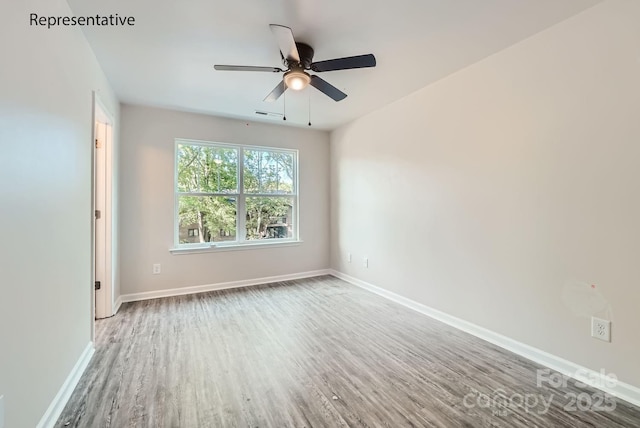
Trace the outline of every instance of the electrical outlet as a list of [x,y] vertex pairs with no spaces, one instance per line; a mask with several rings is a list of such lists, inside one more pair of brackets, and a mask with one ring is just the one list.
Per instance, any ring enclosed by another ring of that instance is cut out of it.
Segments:
[[160,274],[161,272],[161,264],[157,263],[155,264],[153,264],[153,268],[152,273],[155,274]]
[[610,336],[611,334],[611,322],[607,320],[600,319],[592,316],[591,321],[591,336],[598,339],[603,341],[610,342],[611,340]]
[[0,428],[4,428],[5,424],[5,418],[4,399],[4,395],[0,396]]
[[352,261],[352,254],[350,253],[347,254],[347,259],[348,263],[351,263]]
[[369,262],[367,257],[364,257],[363,261],[363,265],[366,269],[367,268],[369,267]]

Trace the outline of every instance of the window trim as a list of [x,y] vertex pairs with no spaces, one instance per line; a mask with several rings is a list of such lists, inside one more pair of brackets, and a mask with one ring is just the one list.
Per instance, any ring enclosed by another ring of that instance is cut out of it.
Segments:
[[228,245],[202,245],[185,247],[188,245],[184,243],[182,247],[174,247],[169,249],[169,252],[174,255],[194,254],[215,252],[228,251],[238,251],[253,250],[267,248],[292,247],[301,245],[304,241],[300,240],[284,239],[271,239],[270,241],[277,241],[275,242],[268,242],[258,241],[260,242],[247,241],[251,243]]
[[[173,246],[169,251],[173,254],[184,254],[236,249],[249,249],[267,247],[297,245],[302,242],[299,233],[299,150],[286,148],[245,144],[223,143],[213,141],[175,138],[174,143],[174,175],[173,179],[174,211],[173,231],[174,235]],[[191,196],[223,196],[236,198],[236,241],[229,241],[181,244],[179,236],[180,232],[179,223],[179,197],[188,192],[178,192],[178,148],[180,144],[185,144],[230,149],[236,150],[238,155],[237,186],[237,193],[222,193],[192,192]],[[255,150],[285,153],[294,155],[293,176],[293,192],[289,194],[256,194],[244,192],[244,150]],[[293,210],[292,217],[294,222],[292,238],[276,238],[257,240],[246,240],[246,197],[280,197],[293,199]]]

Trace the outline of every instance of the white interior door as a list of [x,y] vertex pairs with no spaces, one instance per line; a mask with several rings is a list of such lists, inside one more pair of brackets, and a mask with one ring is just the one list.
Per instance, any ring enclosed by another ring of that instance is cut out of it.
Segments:
[[95,215],[94,240],[95,314],[96,319],[108,317],[113,315],[113,286],[112,243],[113,239],[112,184],[113,122],[100,103],[96,101],[95,106],[94,137],[94,199]]

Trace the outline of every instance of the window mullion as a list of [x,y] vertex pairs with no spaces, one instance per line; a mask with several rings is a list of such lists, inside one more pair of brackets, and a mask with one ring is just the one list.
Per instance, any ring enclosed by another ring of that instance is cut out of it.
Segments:
[[237,204],[237,217],[236,221],[237,225],[237,232],[238,241],[242,242],[246,240],[246,209],[244,187],[244,150],[241,146],[239,149],[238,162],[239,162],[238,169],[238,178],[237,182],[239,187],[238,191],[239,195]]

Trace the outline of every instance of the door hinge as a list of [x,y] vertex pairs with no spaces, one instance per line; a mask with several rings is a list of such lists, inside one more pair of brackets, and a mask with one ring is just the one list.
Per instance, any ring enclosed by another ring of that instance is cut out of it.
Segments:
[[95,281],[94,285],[95,289],[96,290],[102,289],[101,288],[101,282],[99,281]]
[[99,149],[100,147],[101,149],[101,145],[98,139],[95,139],[95,147]]
[[95,210],[95,219],[100,219],[101,217],[101,211],[99,210]]

